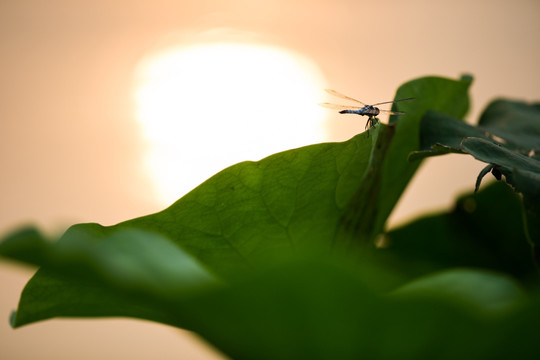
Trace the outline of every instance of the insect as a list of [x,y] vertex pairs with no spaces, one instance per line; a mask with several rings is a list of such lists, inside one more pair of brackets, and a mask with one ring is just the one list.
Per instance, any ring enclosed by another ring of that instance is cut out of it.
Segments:
[[368,116],[368,119],[365,128],[366,129],[374,127],[377,124],[378,120],[376,117],[379,113],[386,113],[392,115],[401,115],[405,114],[404,112],[385,110],[381,110],[375,106],[377,105],[388,104],[407,100],[411,100],[415,98],[407,98],[396,100],[384,102],[377,103],[372,105],[367,105],[360,101],[342,94],[334,90],[330,89],[326,89],[325,91],[335,96],[358,103],[363,106],[356,106],[340,105],[329,103],[323,103],[319,105],[332,109],[342,110],[338,113],[345,114],[355,114],[364,116]]

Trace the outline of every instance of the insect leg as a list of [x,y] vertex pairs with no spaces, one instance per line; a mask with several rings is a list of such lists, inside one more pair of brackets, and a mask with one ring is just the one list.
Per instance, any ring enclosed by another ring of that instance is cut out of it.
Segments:
[[372,116],[368,116],[368,119],[365,126],[365,130],[369,128],[367,127],[371,128],[373,126],[372,123]]

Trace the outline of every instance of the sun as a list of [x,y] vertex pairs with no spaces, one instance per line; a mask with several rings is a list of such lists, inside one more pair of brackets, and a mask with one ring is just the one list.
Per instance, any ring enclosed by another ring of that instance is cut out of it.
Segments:
[[135,89],[136,115],[147,143],[146,149],[145,168],[156,188],[158,200],[163,203],[171,203],[215,173],[232,164],[246,160],[257,160],[273,153],[325,140],[324,126],[325,111],[317,106],[322,97],[321,90],[325,88],[324,76],[314,62],[293,52],[277,47],[231,43],[212,43],[203,45],[181,46],[167,49],[144,59],[137,68]]

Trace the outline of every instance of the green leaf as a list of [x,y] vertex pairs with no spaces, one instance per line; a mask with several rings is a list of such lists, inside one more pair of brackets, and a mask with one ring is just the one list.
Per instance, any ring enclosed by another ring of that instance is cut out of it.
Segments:
[[[330,262],[300,262],[296,261],[271,270],[249,281],[183,302],[184,320],[192,328],[230,357],[236,359],[377,359],[475,359],[508,358],[514,353],[513,346],[507,347],[511,340],[524,358],[534,359],[537,354],[535,336],[518,337],[514,333],[539,335],[535,314],[529,321],[520,316],[529,312],[528,304],[518,286],[508,277],[481,271],[459,269],[442,273],[406,286],[396,293],[386,295],[370,291],[358,274],[370,273],[374,280],[378,276],[368,267],[345,267]],[[433,296],[434,292],[448,296]],[[505,339],[498,343],[493,341],[500,338]],[[481,308],[484,302],[489,309]]]
[[415,100],[394,104],[392,109],[396,111],[406,111],[405,115],[391,118],[390,123],[396,125],[396,132],[383,166],[383,173],[380,186],[381,192],[385,194],[378,203],[378,215],[375,228],[382,229],[385,222],[409,181],[420,164],[408,162],[409,153],[418,150],[420,145],[419,129],[422,118],[427,111],[435,111],[459,118],[464,117],[468,110],[469,104],[468,90],[472,82],[472,77],[464,76],[458,81],[436,77],[423,77],[403,84],[396,93],[396,99],[414,97]]
[[540,161],[517,152],[510,150],[503,146],[478,138],[467,138],[462,141],[461,146],[465,151],[481,161],[491,164],[505,176],[507,183],[512,184],[517,191],[522,193],[526,196],[537,196],[540,192]]
[[377,136],[366,137],[363,133],[343,143],[328,143],[309,146],[276,154],[257,162],[244,162],[233,166],[215,175],[162,212],[122,223],[115,227],[132,227],[160,232],[198,258],[217,273],[229,279],[256,267],[274,254],[280,254],[310,251],[322,248],[326,250],[332,245],[342,212],[353,194],[361,185],[370,157],[372,145]]
[[372,152],[369,165],[362,182],[362,186],[358,187],[355,193],[349,201],[340,219],[338,227],[338,231],[335,237],[334,244],[342,246],[346,248],[352,245],[371,245],[376,235],[382,231],[381,226],[377,227],[377,220],[380,215],[379,208],[380,201],[385,197],[385,193],[381,191],[381,186],[383,174],[383,168],[382,164],[388,155],[388,151],[394,138],[395,130],[394,126],[388,126],[381,125],[375,135],[376,142]]
[[525,303],[526,299],[525,291],[510,277],[489,271],[474,270],[465,268],[446,270],[430,274],[415,280],[395,290],[392,295],[411,297],[429,297],[446,301],[451,300],[461,304],[465,307],[471,308],[476,313],[490,315],[511,312]]
[[[411,153],[408,159],[415,160],[428,156],[441,155],[451,152],[470,154],[481,161],[491,164],[505,176],[507,182],[515,187],[519,184],[526,185],[516,189],[519,193],[540,194],[537,181],[540,164],[537,154],[540,146],[540,104],[529,104],[505,100],[496,100],[488,106],[482,115],[478,127],[466,124],[450,116],[434,112],[429,112],[423,117],[421,127],[421,147],[419,151]],[[517,175],[520,179],[514,179]]]
[[441,155],[452,152],[470,154],[479,160],[489,164],[480,173],[476,181],[477,190],[484,176],[490,171],[499,181],[504,174],[505,181],[524,196],[523,201],[526,218],[526,234],[535,254],[536,261],[540,264],[540,252],[537,248],[540,243],[540,204],[540,178],[540,159],[538,155],[540,147],[540,104],[528,104],[521,102],[505,100],[496,100],[489,105],[483,113],[478,127],[468,125],[453,117],[433,112],[427,113],[422,120],[421,129],[421,150],[410,153],[409,160],[417,160],[428,156]]
[[0,243],[0,254],[4,257],[34,265],[42,265],[46,259],[50,256],[49,252],[51,244],[39,231],[39,230],[33,227],[27,227],[21,229],[6,236]]
[[109,286],[93,273],[73,275],[67,271],[59,272],[42,267],[27,284],[22,292],[17,311],[12,314],[10,323],[14,327],[20,327],[31,323],[56,317],[86,317],[123,316],[150,320],[176,326],[181,326],[171,315],[171,311],[158,299],[144,296],[139,293]]
[[527,152],[531,150],[540,150],[540,103],[536,103],[530,104],[517,101],[498,99],[489,104],[482,114],[479,121],[479,126],[495,136],[505,140],[509,147],[513,149],[520,149]]
[[[464,139],[462,146],[465,150],[479,160],[490,163],[491,171],[500,179],[500,174],[504,175],[507,183],[513,186],[515,190],[523,195],[524,214],[526,218],[524,222],[526,229],[526,235],[535,255],[536,262],[540,265],[540,255],[538,247],[540,242],[540,161],[517,152],[509,150],[507,148],[490,143],[486,143],[483,139]],[[481,177],[486,174],[481,173],[478,178],[476,187],[478,188]]]
[[455,117],[433,111],[427,112],[422,119],[421,128],[421,150],[410,155],[410,160],[416,160],[428,156],[442,155],[449,152],[468,153],[461,145],[466,138],[479,138],[502,146],[509,150],[518,152],[528,157],[536,157],[540,151],[540,104],[530,104],[500,99],[490,103],[481,116],[478,126],[474,126],[464,123]]
[[477,193],[466,194],[459,198],[452,211],[423,217],[390,232],[385,237],[385,248],[380,250],[379,255],[387,260],[386,265],[408,274],[412,277],[455,267],[472,267],[483,268],[506,273],[521,280],[527,287],[537,286],[539,274],[524,231],[520,197],[505,184],[496,182]]
[[[55,316],[111,315],[107,308],[121,309],[121,304],[114,304],[114,298],[102,300],[87,294],[97,286],[101,286],[97,292],[102,294],[109,291],[118,298],[129,297],[136,293],[149,301],[160,313],[149,315],[147,308],[139,317],[158,319],[165,308],[163,303],[175,298],[197,295],[201,290],[189,288],[191,276],[194,282],[213,283],[209,279],[218,278],[222,281],[235,283],[265,264],[285,256],[316,252],[325,254],[344,239],[346,244],[363,243],[372,246],[373,239],[383,230],[385,221],[418,165],[406,162],[407,152],[418,147],[418,128],[422,114],[430,108],[460,116],[465,112],[468,104],[467,90],[471,82],[429,77],[411,81],[398,89],[397,96],[418,98],[397,108],[407,112],[396,125],[394,119],[391,127],[379,123],[371,132],[370,138],[361,133],[346,142],[318,144],[276,154],[257,162],[243,162],[222,171],[161,212],[107,227],[96,224],[81,224],[71,227],[52,250],[52,255],[43,255],[42,268],[30,282],[23,294],[16,323],[20,324]],[[91,300],[75,306],[68,297],[72,287],[76,290],[72,295],[79,298],[84,294]],[[54,291],[44,291],[55,275],[55,289],[65,288],[58,297]],[[82,272],[90,288],[73,287]],[[39,303],[53,303],[57,304],[40,313]],[[194,266],[176,268],[175,261],[183,265],[186,261]],[[0,244],[0,254],[8,255]],[[137,267],[151,267],[152,272]],[[110,256],[97,255],[111,251]],[[160,249],[154,253],[153,244]],[[138,316],[133,310],[129,316]]]
[[455,117],[434,111],[429,111],[423,116],[420,128],[421,133],[419,150],[409,154],[409,161],[414,161],[422,159],[429,156],[436,156],[451,153],[464,153],[461,144],[464,138],[469,138],[469,137],[489,139],[489,137],[485,130],[470,125]]
[[[199,262],[163,236],[134,229],[121,229],[106,235],[98,225],[72,228],[57,244],[41,238],[39,242],[40,247],[33,248],[21,248],[19,253],[24,253],[24,259],[32,259],[42,266],[35,277],[40,281],[30,281],[24,291],[19,306],[20,310],[14,318],[13,325],[20,326],[29,322],[54,316],[83,315],[81,316],[130,315],[160,321],[170,322],[157,305],[160,302],[172,302],[219,285],[219,281],[202,266]],[[31,230],[24,229],[10,237],[9,242],[0,244],[0,250],[4,253],[6,243],[11,250],[18,237],[25,244],[30,235],[37,234]],[[148,302],[148,297],[152,298],[153,310]],[[130,295],[134,296],[134,301],[130,301]]]
[[[397,359],[481,359],[504,358],[537,359],[540,315],[540,297],[532,293],[527,300],[512,276],[528,287],[537,285],[537,275],[521,224],[520,202],[516,194],[498,184],[461,199],[452,213],[429,217],[387,234],[387,248],[376,250],[371,245],[419,163],[406,162],[409,153],[420,149],[419,128],[422,117],[462,118],[468,108],[469,77],[459,81],[430,77],[405,83],[397,92],[397,98],[416,97],[415,101],[394,104],[394,110],[405,111],[407,115],[391,119],[391,125],[377,124],[368,137],[364,133],[342,143],[320,144],[276,154],[260,161],[240,163],[222,171],[162,212],[107,227],[92,223],[72,226],[56,243],[48,241],[34,229],[23,229],[0,243],[0,255],[42,266],[25,288],[12,322],[14,327],[57,316],[132,316],[194,330],[234,359]],[[492,155],[517,163],[507,148],[498,154],[497,135],[478,134],[478,138],[439,147],[441,151],[470,151],[479,156]],[[535,167],[519,167],[507,172],[517,186],[534,189]],[[450,128],[461,128],[452,135],[454,139],[470,128],[451,124]],[[458,266],[482,267],[503,272],[454,268]],[[370,245],[358,248],[350,244]]]

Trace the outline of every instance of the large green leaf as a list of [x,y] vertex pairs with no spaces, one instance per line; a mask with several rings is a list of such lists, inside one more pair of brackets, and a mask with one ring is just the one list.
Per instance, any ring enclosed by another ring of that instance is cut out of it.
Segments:
[[438,77],[426,77],[407,82],[399,88],[396,94],[396,99],[414,97],[415,100],[394,104],[393,110],[406,111],[405,115],[391,118],[390,122],[396,125],[396,132],[394,140],[391,144],[383,166],[380,190],[384,195],[377,204],[379,208],[379,215],[376,220],[377,228],[382,228],[387,218],[419,165],[419,163],[411,163],[407,161],[410,152],[418,150],[420,145],[420,134],[419,130],[422,117],[429,111],[435,111],[458,118],[463,118],[469,109],[469,98],[467,94],[473,78],[469,76],[463,76],[459,82],[448,79],[442,79]]
[[[408,113],[390,126],[378,125],[367,138],[363,133],[344,143],[320,144],[276,154],[260,161],[237,164],[217,174],[164,211],[107,227],[96,224],[81,224],[71,227],[58,242],[49,242],[33,229],[24,229],[8,237],[0,246],[1,255],[42,266],[24,289],[14,322],[14,327],[57,316],[132,316],[193,329],[234,359],[397,359],[449,359],[536,358],[540,302],[537,296],[525,299],[519,285],[505,274],[467,269],[451,269],[403,284],[413,273],[422,275],[413,255],[401,253],[394,233],[390,233],[390,248],[383,250],[363,249],[344,252],[339,245],[368,244],[383,230],[385,220],[418,164],[406,162],[408,152],[419,149],[418,126],[428,108],[460,118],[468,108],[467,90],[471,79],[456,81],[431,77],[412,81],[398,89],[398,98],[415,96],[418,100],[395,109]],[[411,258],[409,269],[381,271],[381,266],[396,263],[387,256],[393,252],[404,259]],[[495,267],[522,279],[531,274],[529,263],[522,270],[511,267]],[[524,259],[523,249],[510,247],[506,255]],[[505,254],[506,241],[489,256]],[[467,229],[473,232],[475,220],[467,216],[462,223],[471,222]],[[514,215],[513,203],[502,203]],[[451,258],[447,268],[457,264]],[[482,226],[475,231],[490,231]],[[474,244],[483,250],[486,244]],[[497,210],[492,202],[487,208]]]
[[220,281],[195,259],[169,240],[158,234],[136,229],[120,229],[107,234],[96,224],[76,227],[55,243],[46,240],[35,229],[24,229],[6,239],[1,245],[0,249],[5,256],[43,265],[24,289],[19,306],[19,310],[12,320],[13,326],[21,326],[27,323],[56,316],[133,316],[176,325],[166,308],[168,304],[221,285]]
[[510,277],[506,277],[496,273],[476,269],[458,268],[433,273],[415,280],[395,290],[392,294],[401,296],[412,297],[425,296],[443,301],[451,301],[471,309],[479,315],[489,316],[509,312],[518,307],[526,301],[526,296],[520,285]]
[[233,359],[476,359],[511,358],[517,348],[522,359],[534,359],[538,355],[536,338],[540,333],[537,323],[540,315],[526,300],[518,285],[510,278],[499,274],[467,269],[449,270],[417,281],[387,295],[378,294],[370,290],[359,275],[369,273],[375,280],[379,275],[367,266],[347,267],[330,263],[298,262],[285,264],[249,281],[184,302],[182,308],[185,312],[181,316],[189,326]]
[[[81,224],[70,227],[56,246],[31,245],[35,239],[23,231],[6,243],[0,245],[0,254],[42,265],[41,269],[30,281],[23,293],[15,322],[15,326],[55,316],[83,316],[112,315],[119,309],[118,315],[137,316],[180,325],[173,320],[163,321],[164,303],[205,292],[206,287],[190,286],[198,283],[212,287],[221,282],[236,282],[265,264],[274,262],[276,257],[321,251],[326,255],[335,244],[370,243],[383,229],[386,219],[417,166],[406,161],[408,152],[418,148],[418,128],[421,116],[430,108],[456,116],[462,116],[468,105],[467,90],[471,80],[459,81],[430,77],[411,81],[399,88],[397,96],[418,98],[398,109],[408,112],[393,126],[378,124],[369,134],[360,134],[345,142],[318,144],[276,154],[257,162],[243,162],[222,171],[161,212],[107,227],[96,224]],[[136,309],[123,310],[121,300],[128,297],[138,294],[134,303],[145,310],[137,314]],[[101,294],[110,292],[112,297],[92,296],[92,292]],[[70,297],[87,299],[83,302],[72,302]],[[111,253],[101,258],[104,252]]]

